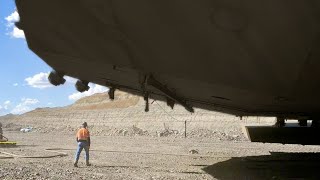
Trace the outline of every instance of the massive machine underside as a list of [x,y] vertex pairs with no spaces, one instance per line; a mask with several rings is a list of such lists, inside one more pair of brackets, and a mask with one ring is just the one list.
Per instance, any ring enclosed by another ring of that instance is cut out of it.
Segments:
[[15,25],[24,30],[29,47],[50,66],[56,71],[51,76],[51,82],[57,85],[64,83],[58,79],[66,75],[80,79],[77,85],[80,91],[86,90],[87,81],[110,87],[110,96],[115,88],[144,96],[167,101],[170,106],[177,102],[192,112],[194,107],[216,110],[240,116],[255,115],[302,119],[317,119],[320,115],[319,101],[320,97],[320,0],[314,0],[195,0],[163,0],[159,1],[141,0],[56,0],[52,1],[34,0],[16,0],[17,7],[21,20]]

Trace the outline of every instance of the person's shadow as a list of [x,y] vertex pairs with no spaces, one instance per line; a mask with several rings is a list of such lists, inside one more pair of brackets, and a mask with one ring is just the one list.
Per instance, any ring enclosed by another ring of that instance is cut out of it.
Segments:
[[215,178],[222,180],[248,180],[271,179],[320,179],[320,153],[295,153],[275,152],[271,152],[270,151],[271,155],[241,157],[232,158],[226,161],[217,163],[203,168],[203,170]]

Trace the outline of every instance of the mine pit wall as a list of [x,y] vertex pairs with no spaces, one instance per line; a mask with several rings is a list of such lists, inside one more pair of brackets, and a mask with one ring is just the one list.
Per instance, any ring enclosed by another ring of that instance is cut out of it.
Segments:
[[262,125],[270,124],[274,123],[274,118],[252,117],[245,117],[241,120],[237,117],[231,115],[215,112],[200,109],[196,109],[194,115],[187,112],[183,107],[178,105],[172,110],[163,102],[155,102],[151,104],[149,113],[144,112],[145,104],[141,97],[136,105],[126,108],[115,108],[92,110],[79,110],[73,107],[52,109],[37,110],[14,118],[2,123],[6,124],[11,123],[17,126],[15,130],[21,127],[26,127],[30,126],[35,129],[32,131],[37,131],[45,133],[51,132],[55,132],[74,135],[77,129],[84,121],[88,122],[90,130],[92,135],[108,135],[112,136],[117,135],[123,136],[136,135],[161,136],[171,136],[184,137],[185,127],[186,120],[187,136],[195,137],[228,136],[235,138],[238,137],[241,139],[245,138],[242,134],[241,126],[249,124]]

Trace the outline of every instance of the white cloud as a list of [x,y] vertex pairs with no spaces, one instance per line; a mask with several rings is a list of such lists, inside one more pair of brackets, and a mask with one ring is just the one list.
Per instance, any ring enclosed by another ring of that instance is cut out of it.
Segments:
[[45,73],[41,72],[39,73],[34,75],[34,76],[26,78],[25,81],[27,81],[27,84],[32,87],[37,88],[43,89],[46,88],[53,87],[53,85],[48,81],[48,77],[49,73]]
[[18,27],[13,27],[13,30],[8,34],[15,38],[25,38],[25,36],[24,31],[17,28]]
[[[34,75],[34,76],[26,78],[25,80],[29,86],[36,88],[43,89],[47,88],[54,87],[48,80],[49,72],[45,73],[44,72],[40,72],[40,73]],[[67,83],[71,83],[75,84],[77,80],[74,78],[66,76],[65,78]]]
[[27,98],[22,98],[20,103],[10,112],[13,114],[20,114],[30,111],[34,109],[34,105],[39,103],[39,100],[35,99]]
[[20,20],[20,18],[18,12],[15,10],[12,14],[5,18],[7,20],[8,24],[8,26],[13,26],[14,24],[14,22],[16,22]]
[[7,113],[9,108],[11,107],[11,101],[8,100],[4,102],[0,105],[0,116],[1,116]]
[[39,100],[35,99],[27,98],[22,98],[21,101],[22,101],[24,105],[31,105],[39,103]]
[[8,110],[10,105],[11,105],[11,101],[8,100],[4,102],[3,105],[3,109]]
[[18,83],[14,83],[13,86],[16,86],[14,87],[18,86]]
[[105,92],[109,89],[106,87],[102,86],[90,83],[90,85],[89,83],[90,88],[89,90],[82,93],[79,92],[71,94],[71,95],[68,96],[69,100],[73,100],[74,101],[80,99],[80,98],[92,95],[96,93],[100,93]]
[[12,14],[6,17],[5,19],[7,22],[7,26],[9,31],[8,35],[12,36],[10,37],[19,38],[25,38],[24,32],[16,27],[15,27],[14,23],[20,20],[20,18],[18,12],[15,10]]

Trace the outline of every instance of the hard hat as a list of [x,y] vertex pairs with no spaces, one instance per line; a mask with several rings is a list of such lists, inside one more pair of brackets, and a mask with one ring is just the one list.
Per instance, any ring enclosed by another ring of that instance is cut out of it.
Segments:
[[85,122],[81,125],[84,127],[87,127],[87,125],[88,127],[87,122]]

